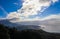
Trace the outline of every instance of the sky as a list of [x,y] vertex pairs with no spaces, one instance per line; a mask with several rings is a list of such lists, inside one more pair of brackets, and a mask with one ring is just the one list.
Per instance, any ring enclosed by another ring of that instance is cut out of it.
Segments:
[[[40,26],[45,28],[43,29],[50,32],[54,31],[52,32],[59,32],[60,31],[59,26],[60,28],[60,0],[0,0],[0,19],[13,19],[9,21],[15,23],[21,24],[19,23],[24,24],[29,25],[27,24],[32,25],[32,24],[35,25],[40,25]],[[56,28],[57,28],[57,29],[56,30]]]

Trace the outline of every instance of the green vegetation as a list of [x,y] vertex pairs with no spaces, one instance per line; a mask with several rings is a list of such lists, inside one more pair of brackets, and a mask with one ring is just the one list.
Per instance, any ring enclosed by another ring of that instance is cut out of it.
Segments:
[[60,39],[60,34],[58,33],[49,33],[44,31],[40,29],[41,30],[34,30],[30,29],[24,30],[17,30],[14,26],[13,28],[7,27],[3,25],[0,24],[0,39]]

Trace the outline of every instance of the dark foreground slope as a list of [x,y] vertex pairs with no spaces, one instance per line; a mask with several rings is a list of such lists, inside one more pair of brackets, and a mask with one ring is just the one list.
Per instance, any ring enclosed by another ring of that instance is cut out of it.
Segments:
[[0,25],[0,39],[60,39],[60,34],[54,33],[49,33],[44,31],[40,29],[40,30],[29,29],[23,30],[18,31],[16,28],[11,28],[3,26],[5,25]]

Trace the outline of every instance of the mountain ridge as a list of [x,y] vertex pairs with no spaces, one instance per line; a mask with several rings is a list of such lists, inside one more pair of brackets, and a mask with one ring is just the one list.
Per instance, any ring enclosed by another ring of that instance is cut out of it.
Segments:
[[22,24],[24,25],[13,23],[6,19],[7,20],[0,20],[0,24],[2,24],[6,26],[18,28],[16,29],[20,30],[29,29],[33,29],[37,30],[41,29],[41,26],[33,25],[26,25]]

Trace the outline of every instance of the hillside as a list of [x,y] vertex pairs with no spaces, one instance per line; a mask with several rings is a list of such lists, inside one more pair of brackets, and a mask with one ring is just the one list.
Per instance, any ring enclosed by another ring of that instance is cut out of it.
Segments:
[[0,39],[60,39],[60,33],[49,33],[44,31],[40,29],[41,30],[29,29],[21,30],[17,30],[17,28],[13,27],[14,28],[7,27],[3,25],[0,24]]

